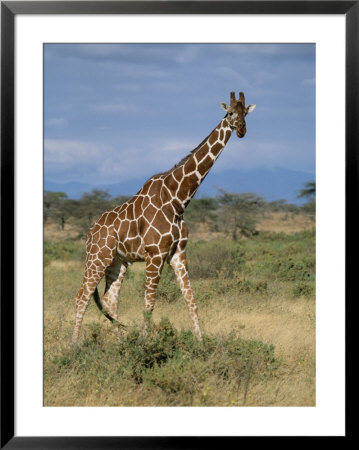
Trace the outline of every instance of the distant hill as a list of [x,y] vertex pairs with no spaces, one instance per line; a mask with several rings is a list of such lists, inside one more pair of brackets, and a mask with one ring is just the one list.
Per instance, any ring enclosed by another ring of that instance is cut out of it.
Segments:
[[[299,205],[305,202],[305,199],[296,199],[298,193],[303,187],[306,182],[315,180],[315,174],[298,171],[295,171],[279,168],[273,169],[263,169],[243,170],[231,169],[216,173],[214,168],[208,175],[201,185],[198,192],[198,196],[203,197],[213,197],[218,194],[217,187],[233,193],[238,192],[251,192],[262,196],[268,201],[286,199],[288,203],[294,203]],[[86,192],[90,192],[93,188],[107,190],[112,196],[123,195],[134,195],[143,185],[145,178],[141,178],[115,184],[107,184],[95,185],[78,182],[59,183],[45,179],[44,186],[45,190],[60,192],[65,192],[69,198],[78,199]]]

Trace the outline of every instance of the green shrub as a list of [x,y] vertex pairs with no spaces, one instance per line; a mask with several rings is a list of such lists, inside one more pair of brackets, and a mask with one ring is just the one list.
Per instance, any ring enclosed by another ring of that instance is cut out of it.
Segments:
[[237,282],[237,291],[243,293],[254,293],[267,294],[268,290],[268,284],[266,280],[260,281],[256,280],[244,279]]
[[166,264],[163,269],[160,280],[157,290],[156,294],[156,298],[159,298],[167,302],[172,302],[176,300],[181,297],[181,292],[173,270],[170,266]]
[[143,335],[142,328],[135,326],[130,328],[128,334],[121,336],[118,342],[110,343],[102,338],[102,329],[96,323],[88,327],[89,332],[82,346],[73,348],[53,357],[51,367],[47,367],[47,371],[77,374],[84,388],[91,382],[92,388],[110,384],[112,386],[125,380],[133,384],[159,388],[167,397],[168,404],[191,405],[195,397],[206,404],[211,402],[203,393],[211,385],[231,385],[237,390],[243,385],[245,394],[250,380],[273,376],[280,363],[274,356],[274,347],[255,340],[245,340],[233,334],[226,336],[214,336],[204,335],[202,341],[198,341],[191,331],[185,330],[178,331],[165,317],[157,324],[150,322],[147,334]]
[[58,260],[62,261],[77,260],[83,260],[85,257],[85,244],[81,241],[75,241],[65,240],[67,241],[54,242],[44,241],[44,262],[46,266],[52,261]]
[[282,258],[273,264],[272,273],[275,274],[278,279],[289,281],[310,281],[315,279],[315,256],[304,255],[295,259],[292,257]]
[[215,278],[219,276],[219,274],[224,278],[229,278],[233,277],[235,273],[239,272],[245,264],[244,251],[241,244],[225,240],[223,241],[209,241],[211,242],[199,241],[188,245],[187,253],[189,265],[189,274],[191,279],[204,279]]
[[305,297],[309,297],[315,294],[315,287],[313,284],[309,284],[304,282],[299,282],[293,287],[292,292],[293,297],[299,297],[303,296]]

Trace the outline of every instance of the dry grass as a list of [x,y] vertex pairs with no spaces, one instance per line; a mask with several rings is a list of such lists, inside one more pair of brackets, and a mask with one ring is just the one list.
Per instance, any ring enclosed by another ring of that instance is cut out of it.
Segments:
[[[246,406],[315,406],[315,304],[314,299],[303,298],[295,299],[281,295],[268,298],[252,298],[247,295],[233,296],[229,297],[224,295],[211,298],[199,304],[199,312],[204,332],[213,335],[224,336],[233,332],[246,339],[256,339],[275,346],[275,355],[283,361],[276,376],[252,385],[248,391],[246,402]],[[74,295],[81,282],[82,265],[74,262],[53,263],[45,269],[45,360],[51,360],[55,355],[60,354],[68,347],[74,321],[75,310],[73,300]],[[150,391],[144,385],[120,395],[111,391],[111,385],[105,389],[106,394],[92,391],[90,386],[79,391],[75,375],[69,378],[52,378],[45,380],[45,405],[52,405],[133,405],[160,405],[166,400],[162,393]],[[119,303],[120,320],[127,324],[142,323],[142,298],[132,280],[125,280]],[[158,323],[162,317],[168,317],[177,329],[190,329],[191,325],[185,302],[181,299],[171,304],[158,299],[153,316],[154,322]],[[82,333],[83,339],[89,336],[91,324],[99,323],[108,343],[116,342],[116,336],[111,325],[91,302],[85,317]],[[217,392],[215,398],[221,404],[230,404],[229,399],[222,392],[223,400]],[[139,263],[135,271],[139,273],[144,269]],[[59,293],[63,296],[59,302]]]
[[79,230],[77,226],[73,224],[69,223],[70,224],[66,224],[63,231],[60,226],[56,223],[46,223],[44,230],[44,240],[46,241],[57,242],[66,240],[71,239],[76,239],[79,234]]
[[313,228],[314,224],[313,219],[308,216],[304,214],[299,214],[280,212],[274,212],[272,213],[266,214],[258,224],[257,229],[260,231],[269,231],[278,233],[282,232],[287,234],[291,234]]

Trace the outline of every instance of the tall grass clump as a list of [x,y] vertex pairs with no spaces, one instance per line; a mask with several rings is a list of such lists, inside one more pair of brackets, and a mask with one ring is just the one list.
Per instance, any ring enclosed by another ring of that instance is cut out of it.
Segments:
[[191,279],[203,279],[216,278],[219,274],[224,278],[231,278],[233,275],[241,270],[245,263],[245,252],[241,243],[225,240],[208,242],[204,241],[200,241],[193,243],[191,241],[187,247],[187,252],[189,264],[189,275]]
[[53,261],[63,261],[84,260],[85,256],[85,247],[84,242],[80,241],[68,240],[57,242],[44,241],[44,257],[45,265]]
[[282,233],[273,233],[263,232],[249,240],[246,241],[244,245],[245,256],[247,260],[246,273],[257,274],[270,280],[291,281],[289,282],[311,281],[315,280],[315,230],[308,230],[290,235]]
[[[225,336],[213,336],[205,335],[202,342],[198,342],[191,331],[178,330],[165,318],[158,324],[151,323],[145,336],[140,327],[134,326],[114,344],[101,339],[101,328],[94,326],[81,348],[77,347],[54,357],[51,364],[51,368],[46,371],[48,377],[74,375],[82,386],[91,383],[92,389],[100,390],[110,382],[112,393],[125,382],[134,389],[138,388],[147,389],[160,393],[165,405],[188,406],[192,405],[233,404],[233,398],[237,404],[245,404],[251,384],[273,376],[280,363],[274,356],[274,347],[257,340],[245,340],[233,334]],[[216,398],[214,392],[224,388],[229,393],[225,400]],[[154,398],[152,404],[157,404]]]

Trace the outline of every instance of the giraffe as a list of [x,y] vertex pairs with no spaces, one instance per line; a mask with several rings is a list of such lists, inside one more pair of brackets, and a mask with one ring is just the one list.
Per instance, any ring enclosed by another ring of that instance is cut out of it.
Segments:
[[[92,295],[97,305],[107,318],[121,327],[125,327],[118,320],[118,298],[123,280],[129,265],[138,261],[145,261],[145,273],[146,277],[144,299],[145,328],[154,307],[156,291],[164,264],[169,263],[173,269],[189,311],[196,337],[201,340],[201,331],[197,311],[197,307],[188,275],[188,264],[185,249],[188,238],[188,229],[183,219],[184,210],[227,143],[234,130],[239,138],[243,138],[246,133],[245,115],[254,110],[256,105],[245,106],[245,98],[243,92],[239,92],[239,100],[231,91],[229,106],[225,102],[220,104],[226,114],[215,129],[190,153],[170,170],[153,176],[146,181],[138,193],[128,201],[110,211],[104,213],[88,232],[86,240],[86,258],[84,279],[76,297],[76,316],[72,342],[77,343],[84,314]],[[101,302],[97,288],[98,283],[105,276],[105,292]]]

